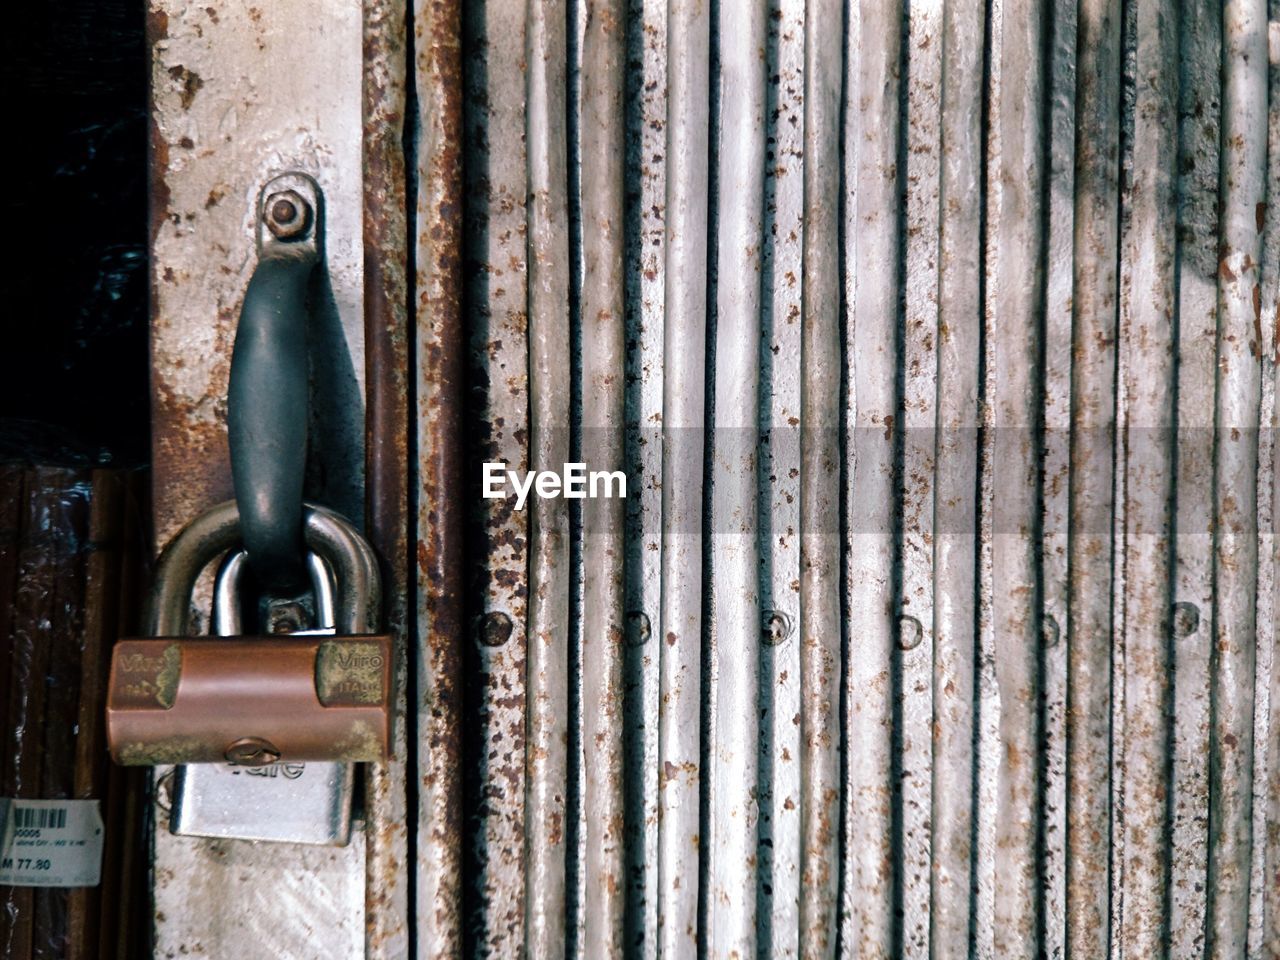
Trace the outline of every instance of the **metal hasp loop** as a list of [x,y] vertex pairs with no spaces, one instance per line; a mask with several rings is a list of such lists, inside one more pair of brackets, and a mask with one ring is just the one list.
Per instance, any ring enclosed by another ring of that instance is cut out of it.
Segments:
[[308,422],[307,298],[312,274],[321,257],[322,220],[321,191],[313,179],[302,174],[290,173],[271,179],[258,195],[258,262],[245,294],[233,351],[228,392],[228,432],[235,497],[239,508],[242,539],[255,575],[266,592],[279,596],[298,591],[305,583],[302,513]]
[[[201,571],[222,552],[236,547],[243,518],[237,524],[237,505],[230,500],[211,509],[185,527],[160,555],[149,604],[148,635],[160,637],[187,636],[191,592]],[[337,593],[333,599],[338,633],[363,635],[377,630],[381,601],[380,576],[375,554],[347,519],[319,505],[304,504],[303,523],[307,547],[325,559],[332,570]]]

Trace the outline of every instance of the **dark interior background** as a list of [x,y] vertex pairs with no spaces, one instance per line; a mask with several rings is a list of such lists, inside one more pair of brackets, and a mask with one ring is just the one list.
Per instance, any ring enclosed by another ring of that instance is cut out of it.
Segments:
[[3,157],[3,221],[6,230],[0,290],[0,458],[123,465],[144,463],[148,458],[147,257],[147,82],[143,5],[135,0],[57,0],[14,5],[0,34],[0,85],[9,129]]

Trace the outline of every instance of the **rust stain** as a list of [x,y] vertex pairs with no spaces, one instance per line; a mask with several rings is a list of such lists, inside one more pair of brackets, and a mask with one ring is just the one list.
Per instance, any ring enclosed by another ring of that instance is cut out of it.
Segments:
[[233,494],[229,465],[224,406],[215,406],[213,418],[203,415],[195,402],[174,392],[159,371],[153,381],[152,411],[153,489],[158,492],[155,535],[159,544],[167,541],[183,523],[210,505],[230,498]]
[[415,24],[423,127],[418,171],[421,188],[417,229],[420,254],[417,273],[415,313],[421,328],[418,362],[418,391],[420,514],[425,520],[417,544],[420,595],[425,594],[425,621],[418,626],[434,689],[419,691],[420,704],[431,703],[430,713],[419,722],[418,772],[423,795],[434,799],[419,842],[419,876],[433,885],[435,895],[432,912],[420,917],[420,943],[430,946],[427,956],[452,957],[462,952],[462,786],[460,774],[461,716],[460,712],[463,581],[463,515],[454,492],[462,488],[461,422],[465,340],[461,313],[462,105],[461,8],[458,0],[427,4]]
[[203,86],[203,79],[195,72],[182,65],[176,65],[168,69],[168,74],[177,84],[179,88],[179,102],[184,111],[189,109],[196,95]]

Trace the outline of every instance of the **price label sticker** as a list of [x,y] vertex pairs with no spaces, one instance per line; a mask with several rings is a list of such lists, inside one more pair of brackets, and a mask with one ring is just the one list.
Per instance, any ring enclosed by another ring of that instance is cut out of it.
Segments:
[[16,886],[54,887],[75,887],[96,886],[100,879],[104,829],[98,800],[22,800],[0,799],[0,884]]

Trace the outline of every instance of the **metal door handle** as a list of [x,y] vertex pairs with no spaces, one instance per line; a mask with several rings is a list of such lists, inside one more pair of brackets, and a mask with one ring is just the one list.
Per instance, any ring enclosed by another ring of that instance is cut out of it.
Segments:
[[286,595],[301,588],[306,581],[302,527],[303,486],[308,430],[307,301],[312,274],[320,259],[322,230],[321,194],[315,182],[304,174],[288,173],[270,180],[258,196],[258,238],[259,260],[245,294],[233,351],[228,392],[228,431],[235,496],[239,506],[242,538],[253,571],[263,589],[274,595]]

